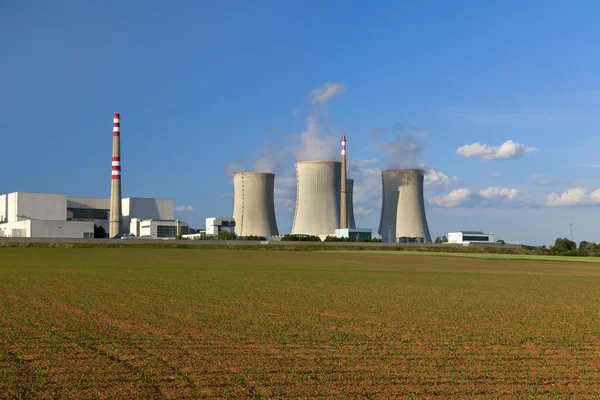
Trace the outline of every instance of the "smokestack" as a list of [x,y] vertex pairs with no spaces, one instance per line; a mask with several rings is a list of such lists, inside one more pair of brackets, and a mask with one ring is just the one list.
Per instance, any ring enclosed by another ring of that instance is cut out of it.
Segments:
[[122,214],[121,175],[120,152],[120,113],[115,113],[113,117],[113,138],[112,161],[110,213],[109,228],[109,235],[112,238],[120,234],[120,227],[122,220]]
[[233,215],[236,224],[235,231],[238,236],[248,236],[252,235],[265,237],[278,236],[278,231],[275,214],[274,199],[274,187],[275,175],[271,173],[243,172],[234,175],[234,210]]
[[340,229],[347,229],[348,227],[347,199],[347,189],[346,156],[346,136],[342,136],[342,140],[341,145],[342,145],[341,154],[341,191],[340,218]]

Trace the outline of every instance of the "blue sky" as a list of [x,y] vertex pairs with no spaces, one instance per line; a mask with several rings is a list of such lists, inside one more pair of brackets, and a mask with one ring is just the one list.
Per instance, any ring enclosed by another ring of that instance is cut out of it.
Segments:
[[41,3],[9,0],[0,4],[0,89],[0,122],[3,167],[0,171],[0,192],[27,191],[66,193],[75,196],[108,197],[110,188],[111,121],[114,111],[122,114],[123,195],[174,198],[177,206],[195,210],[177,213],[195,226],[204,226],[204,217],[232,215],[232,184],[226,170],[272,168],[277,174],[277,216],[281,232],[290,230],[295,192],[293,162],[306,155],[299,140],[303,134],[337,156],[339,135],[347,134],[356,187],[358,225],[376,229],[379,221],[381,167],[422,166],[428,171],[426,191],[429,226],[433,236],[453,230],[474,229],[495,232],[498,237],[520,242],[546,244],[568,233],[568,223],[574,222],[574,239],[599,241],[600,171],[599,149],[600,103],[599,2],[516,1],[327,2],[319,1],[211,2],[181,1],[175,6],[155,2],[127,1]]

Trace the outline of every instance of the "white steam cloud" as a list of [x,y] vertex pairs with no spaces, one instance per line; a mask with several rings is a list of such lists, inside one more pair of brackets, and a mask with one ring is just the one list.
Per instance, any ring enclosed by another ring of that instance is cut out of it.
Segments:
[[322,104],[327,102],[332,98],[340,96],[347,91],[346,86],[342,83],[338,83],[324,82],[320,88],[316,88],[311,91],[310,100],[311,104],[321,103]]

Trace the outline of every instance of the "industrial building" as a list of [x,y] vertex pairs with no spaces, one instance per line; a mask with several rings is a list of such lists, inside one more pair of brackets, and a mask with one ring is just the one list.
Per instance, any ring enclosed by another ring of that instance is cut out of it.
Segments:
[[217,237],[220,232],[235,233],[236,223],[235,218],[220,218],[213,217],[209,218],[206,218],[206,236],[213,236]]
[[495,243],[495,234],[491,233],[485,233],[481,231],[461,231],[459,232],[452,232],[448,233],[448,243],[462,244],[479,243]]
[[425,212],[423,188],[424,182],[424,170],[416,169],[405,169],[400,171],[400,176],[398,192],[398,203],[396,217],[396,233],[397,241],[404,242],[432,243]]
[[296,163],[297,193],[296,206],[292,229],[292,234],[325,235],[333,234],[340,226],[341,171],[341,163],[334,161],[305,161]]
[[275,175],[271,173],[247,172],[238,173],[233,176],[234,188],[234,204],[233,217],[235,221],[235,233],[239,236],[243,237],[250,236],[258,236],[265,237],[276,236],[279,234],[275,215],[274,196],[274,187]]
[[130,225],[130,233],[135,235],[136,237],[157,239],[170,238],[177,238],[178,236],[189,235],[189,224],[178,220],[158,220],[148,219],[132,218]]
[[348,238],[353,241],[358,241],[358,239],[372,239],[372,231],[373,230],[369,229],[344,228],[346,229],[335,229],[335,236],[339,238]]
[[[89,198],[69,197],[64,194],[55,194],[19,192],[0,195],[0,236],[9,237],[87,238],[93,237],[95,225],[103,227],[105,231],[109,232],[109,219],[110,199],[104,198]],[[129,224],[132,218],[160,220],[174,220],[174,201],[170,199],[138,198],[127,198],[122,200],[123,220],[121,230],[125,233],[129,232]]]
[[424,171],[417,169],[382,170],[382,208],[378,233],[384,242],[419,242],[430,243],[431,239],[427,223],[424,204],[423,189]]

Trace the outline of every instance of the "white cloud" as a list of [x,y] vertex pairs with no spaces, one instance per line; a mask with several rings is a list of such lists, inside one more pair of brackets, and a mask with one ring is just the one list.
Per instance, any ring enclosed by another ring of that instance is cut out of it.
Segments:
[[439,171],[430,166],[426,164],[421,164],[420,168],[425,169],[424,184],[426,190],[432,190],[436,191],[443,190],[453,185],[460,184],[463,182],[459,177],[455,176],[451,177],[441,171]]
[[501,174],[496,172],[493,173],[489,175],[491,176],[489,177],[493,178],[497,178],[501,176]]
[[189,206],[179,206],[175,208],[175,211],[178,212],[194,212],[195,210],[193,207],[188,205]]
[[490,146],[476,142],[470,145],[464,145],[456,150],[456,154],[463,157],[472,157],[477,156],[484,160],[496,160],[513,159],[521,157],[527,153],[540,150],[537,148],[518,143],[511,140],[509,140],[499,146]]
[[446,195],[437,196],[429,200],[429,203],[436,206],[449,208],[453,207],[457,207],[466,203],[470,202],[472,193],[469,189],[465,188],[461,188],[453,191]]
[[294,212],[296,199],[296,176],[277,175],[275,179],[274,199],[276,206],[276,211],[290,212]]
[[325,103],[334,97],[339,96],[346,92],[347,89],[343,83],[338,83],[324,82],[320,88],[314,88],[311,92],[310,104],[321,103]]
[[354,211],[355,215],[369,215],[373,214],[375,210],[374,208],[356,207],[355,206]]
[[512,189],[499,187],[490,187],[479,191],[479,195],[484,199],[491,200],[502,199],[509,202],[517,198],[519,191],[513,188]]
[[534,197],[526,192],[522,192],[514,188],[493,187],[489,187],[474,193],[470,189],[464,188],[458,189],[451,192],[449,194],[437,196],[429,200],[429,203],[436,206],[449,208],[462,206],[473,207],[485,207],[508,206],[514,207],[535,206],[536,202]]
[[545,205],[549,207],[574,206],[579,206],[600,205],[600,189],[597,189],[590,193],[589,194],[587,189],[583,187],[570,188],[566,192],[560,193],[550,193],[547,197]]

